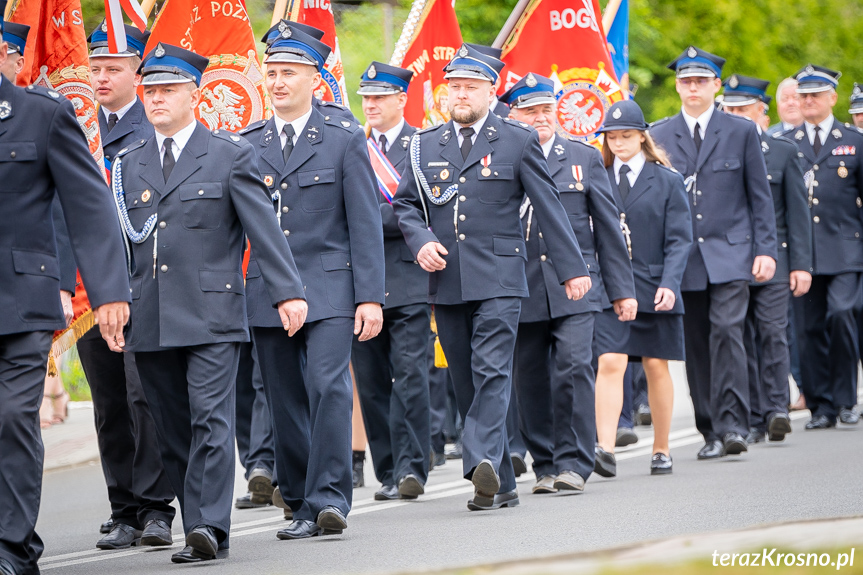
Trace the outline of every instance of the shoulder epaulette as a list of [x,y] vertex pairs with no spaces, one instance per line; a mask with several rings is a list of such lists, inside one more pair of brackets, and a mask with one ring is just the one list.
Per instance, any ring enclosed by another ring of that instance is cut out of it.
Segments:
[[665,123],[671,119],[671,115],[667,117],[663,118],[655,121],[648,126],[651,128],[661,125]]
[[268,121],[266,118],[257,122],[255,122],[242,129],[237,133],[241,134],[245,134],[260,128],[264,126]]
[[655,164],[659,167],[674,173],[679,174],[679,172],[672,166],[667,166],[663,164],[659,161],[656,161]]
[[348,131],[352,132],[360,127],[358,124],[353,122],[342,116],[325,116],[324,119],[326,124],[340,127]]
[[531,126],[523,122],[511,119],[507,117],[508,118],[502,118],[506,123],[510,125],[517,126],[525,130],[529,131],[533,128]]
[[237,146],[241,146],[244,139],[232,132],[220,129],[215,130],[211,131],[211,134],[223,140],[228,141]]
[[61,94],[55,90],[46,88],[41,86],[34,85],[30,85],[24,90],[28,93],[37,94],[57,102],[58,103],[62,102],[63,99]]
[[122,149],[115,155],[115,159],[125,155],[132,151],[137,149],[145,145],[148,140],[144,139],[140,139],[135,141]]
[[434,125],[421,129],[417,129],[415,133],[416,134],[423,134],[430,133],[434,131],[447,125],[446,123],[442,124]]

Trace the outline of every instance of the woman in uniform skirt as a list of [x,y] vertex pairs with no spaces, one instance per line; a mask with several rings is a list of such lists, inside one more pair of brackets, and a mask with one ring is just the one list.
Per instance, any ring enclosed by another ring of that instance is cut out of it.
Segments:
[[629,360],[642,361],[647,378],[649,402],[653,418],[654,438],[651,474],[667,474],[673,472],[668,440],[672,414],[674,391],[667,360],[685,360],[682,304],[680,286],[692,242],[691,216],[683,178],[671,168],[666,156],[651,139],[641,109],[633,100],[617,102],[611,108],[602,131],[605,135],[603,156],[621,214],[621,226],[630,250],[639,311],[634,322],[621,322],[611,308],[596,316],[594,351],[599,358],[596,385],[597,444],[595,471],[606,478],[616,475],[614,451],[618,421],[623,399],[623,377]]

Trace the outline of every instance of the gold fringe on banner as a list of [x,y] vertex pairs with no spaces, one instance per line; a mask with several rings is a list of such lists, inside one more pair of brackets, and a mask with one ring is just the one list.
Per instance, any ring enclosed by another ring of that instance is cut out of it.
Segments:
[[80,316],[66,329],[59,336],[55,337],[50,351],[48,361],[48,375],[53,377],[58,374],[55,358],[59,357],[67,351],[85,334],[95,325],[95,316],[92,310],[88,310]]

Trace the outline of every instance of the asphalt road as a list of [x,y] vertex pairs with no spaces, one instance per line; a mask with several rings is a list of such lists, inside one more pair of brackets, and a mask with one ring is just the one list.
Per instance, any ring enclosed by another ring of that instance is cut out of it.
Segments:
[[[172,565],[170,555],[184,545],[179,515],[174,524],[174,548],[101,551],[95,549],[99,526],[110,514],[101,468],[96,464],[46,473],[44,480],[42,506],[37,530],[47,545],[40,567],[47,573],[175,573],[180,569],[209,569],[222,574],[319,573],[323,574],[412,572],[578,552],[679,535],[748,527],[782,521],[863,515],[863,430],[860,426],[813,432],[803,431],[806,414],[795,414],[792,433],[783,444],[759,444],[743,455],[702,463],[694,457],[702,442],[692,426],[691,406],[677,365],[675,373],[677,403],[672,434],[673,476],[649,476],[650,428],[636,428],[642,438],[639,443],[618,453],[618,478],[605,479],[592,475],[582,495],[531,495],[532,475],[520,478],[520,507],[490,512],[469,512],[465,506],[473,491],[462,476],[460,461],[451,461],[431,474],[425,495],[412,502],[374,502],[372,496],[377,487],[369,463],[366,469],[367,487],[356,490],[348,529],[340,536],[321,537],[303,541],[278,541],[274,533],[286,524],[277,508],[234,511],[229,559],[186,566]],[[246,490],[241,479],[237,479],[237,494]]]

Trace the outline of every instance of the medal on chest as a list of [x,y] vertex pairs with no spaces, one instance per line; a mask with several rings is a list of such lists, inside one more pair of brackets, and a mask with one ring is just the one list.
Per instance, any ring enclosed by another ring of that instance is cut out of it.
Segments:
[[481,163],[483,167],[481,173],[483,177],[489,177],[491,174],[490,164],[491,162],[491,154],[489,154],[481,159]]
[[573,177],[576,181],[575,188],[579,191],[584,191],[584,184],[582,183],[583,177],[583,171],[581,165],[572,165],[571,168]]

